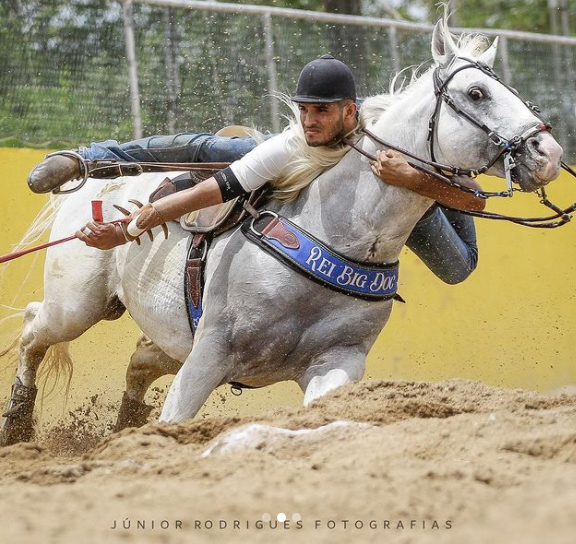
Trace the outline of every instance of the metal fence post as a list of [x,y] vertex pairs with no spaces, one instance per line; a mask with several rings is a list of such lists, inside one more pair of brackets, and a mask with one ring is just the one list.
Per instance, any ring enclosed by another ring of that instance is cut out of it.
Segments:
[[271,123],[273,131],[276,133],[280,132],[280,116],[278,104],[278,100],[274,95],[278,92],[275,60],[273,35],[270,12],[263,15],[263,25],[265,41],[265,53],[269,84],[271,117]]
[[504,82],[508,85],[512,85],[512,80],[510,67],[509,63],[508,46],[508,41],[506,37],[501,37],[498,44],[501,56],[503,77]]
[[126,55],[128,67],[128,74],[130,91],[131,105],[134,133],[134,139],[142,138],[141,108],[138,81],[137,66],[135,50],[135,44],[133,24],[133,5],[132,0],[123,0],[123,13],[126,51]]
[[178,98],[180,91],[180,80],[176,55],[176,49],[177,35],[174,14],[171,8],[165,8],[164,13],[164,27],[165,33],[164,49],[167,79],[166,81],[167,95],[167,119],[168,131],[172,134],[176,133],[177,119],[179,111],[178,102]]
[[389,45],[391,49],[394,74],[398,74],[401,69],[400,64],[399,51],[397,39],[397,32],[395,26],[389,26],[388,29],[388,33]]

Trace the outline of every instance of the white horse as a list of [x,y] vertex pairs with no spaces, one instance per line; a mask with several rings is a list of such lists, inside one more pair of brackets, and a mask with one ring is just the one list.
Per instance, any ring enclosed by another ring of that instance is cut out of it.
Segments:
[[[194,416],[215,388],[230,381],[259,387],[285,380],[295,380],[303,390],[305,405],[339,386],[363,378],[366,354],[390,316],[392,300],[367,301],[330,290],[293,271],[247,239],[238,228],[215,238],[207,259],[202,316],[194,338],[189,327],[183,294],[184,264],[188,234],[174,223],[165,242],[162,236],[103,252],[76,242],[51,248],[46,255],[44,301],[27,306],[20,348],[16,387],[2,431],[3,444],[31,438],[36,373],[49,347],[74,340],[100,320],[117,318],[125,306],[149,340],[142,340],[130,366],[128,390],[137,405],[151,382],[162,374],[178,370],[162,410],[161,421],[178,422]],[[352,150],[337,165],[317,178],[291,203],[274,202],[269,206],[350,259],[374,262],[395,262],[413,227],[432,202],[419,194],[383,183],[372,174],[367,159]],[[558,175],[562,151],[550,133],[536,128],[542,123],[522,100],[484,71],[473,67],[457,72],[446,87],[462,111],[508,140],[528,134],[517,156],[517,182],[528,191],[543,186]],[[367,99],[363,107],[364,122],[376,135],[423,158],[431,158],[427,145],[428,124],[437,103],[432,68],[399,93]],[[145,201],[166,174],[144,174],[137,179],[91,180],[79,191],[66,197],[55,219],[51,236],[53,240],[70,234],[90,220],[90,200],[103,199],[106,220],[115,218],[112,204],[126,205],[129,199]],[[445,105],[436,120],[435,149],[437,161],[463,168],[477,168],[489,163],[499,150],[487,134]],[[432,37],[432,53],[439,81],[445,81],[472,57],[492,67],[496,53],[496,42],[481,53],[477,37],[457,46],[440,21]],[[366,152],[374,153],[378,147],[366,136],[359,143]],[[498,160],[488,172],[503,177],[503,160]]]

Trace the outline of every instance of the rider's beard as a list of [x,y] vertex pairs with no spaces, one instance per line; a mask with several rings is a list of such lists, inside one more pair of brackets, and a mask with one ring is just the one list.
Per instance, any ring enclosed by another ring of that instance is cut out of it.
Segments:
[[314,135],[310,136],[305,133],[306,143],[311,147],[328,146],[333,145],[339,142],[345,135],[344,126],[344,122],[343,117],[340,117],[332,128],[325,136],[320,139],[314,139]]

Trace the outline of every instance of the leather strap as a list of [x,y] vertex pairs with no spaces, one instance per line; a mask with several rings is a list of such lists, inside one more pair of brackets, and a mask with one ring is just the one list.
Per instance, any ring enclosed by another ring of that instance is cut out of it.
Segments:
[[197,328],[200,319],[202,315],[202,299],[204,279],[204,265],[211,237],[208,239],[206,233],[199,233],[192,236],[188,251],[185,265],[184,286],[186,305],[189,322],[193,335]]
[[231,164],[226,162],[202,163],[159,163],[153,162],[149,163],[145,162],[136,163],[130,162],[106,161],[92,161],[87,163],[88,167],[89,176],[98,179],[113,179],[123,176],[137,176],[145,172],[165,172],[182,170],[183,171],[214,172],[221,170],[229,166]]
[[397,295],[398,263],[375,263],[352,260],[337,252],[309,233],[286,218],[268,210],[262,210],[258,218],[249,218],[243,222],[241,229],[246,237],[283,263],[312,280],[324,286],[341,293],[366,300],[377,301],[392,299],[402,300]]
[[13,419],[29,415],[33,412],[37,391],[36,386],[30,387],[22,385],[20,378],[16,377],[15,382],[12,387],[12,391],[7,410],[1,416],[12,420]]

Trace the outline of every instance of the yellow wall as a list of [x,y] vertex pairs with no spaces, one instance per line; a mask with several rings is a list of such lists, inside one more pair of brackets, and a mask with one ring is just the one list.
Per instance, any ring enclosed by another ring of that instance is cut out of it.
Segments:
[[[453,286],[444,285],[409,251],[405,250],[401,260],[401,294],[408,301],[406,305],[396,303],[391,319],[368,357],[367,377],[390,379],[436,380],[456,377],[481,380],[494,385],[549,391],[576,382],[573,340],[576,330],[575,295],[573,281],[576,260],[575,225],[571,224],[552,231],[525,228],[506,223],[477,220],[481,260],[478,269],[464,284]],[[125,369],[137,335],[137,327],[126,316],[119,321],[100,324],[71,346],[75,367],[69,410],[94,393],[111,402],[117,402],[121,395]],[[2,190],[0,221],[0,255],[10,252],[12,243],[17,242],[47,197],[29,193],[25,182],[27,171],[45,155],[41,151],[21,149],[0,149],[0,186]],[[0,304],[10,307],[24,307],[27,302],[41,299],[42,255],[37,260],[30,255],[17,260],[0,274]],[[240,398],[214,395],[204,411],[209,413],[258,412],[268,405],[299,405],[302,398],[295,385],[281,385],[259,391],[245,392]],[[548,215],[533,195],[516,195],[514,199],[490,203],[490,209],[506,213]],[[576,196],[576,181],[563,176],[550,187],[550,196],[565,205]],[[13,371],[11,366],[0,375],[0,399],[7,397]],[[1,325],[2,344],[20,325],[15,319]],[[484,179],[486,187],[494,187],[494,180]],[[10,314],[10,310],[2,307],[0,317]]]

